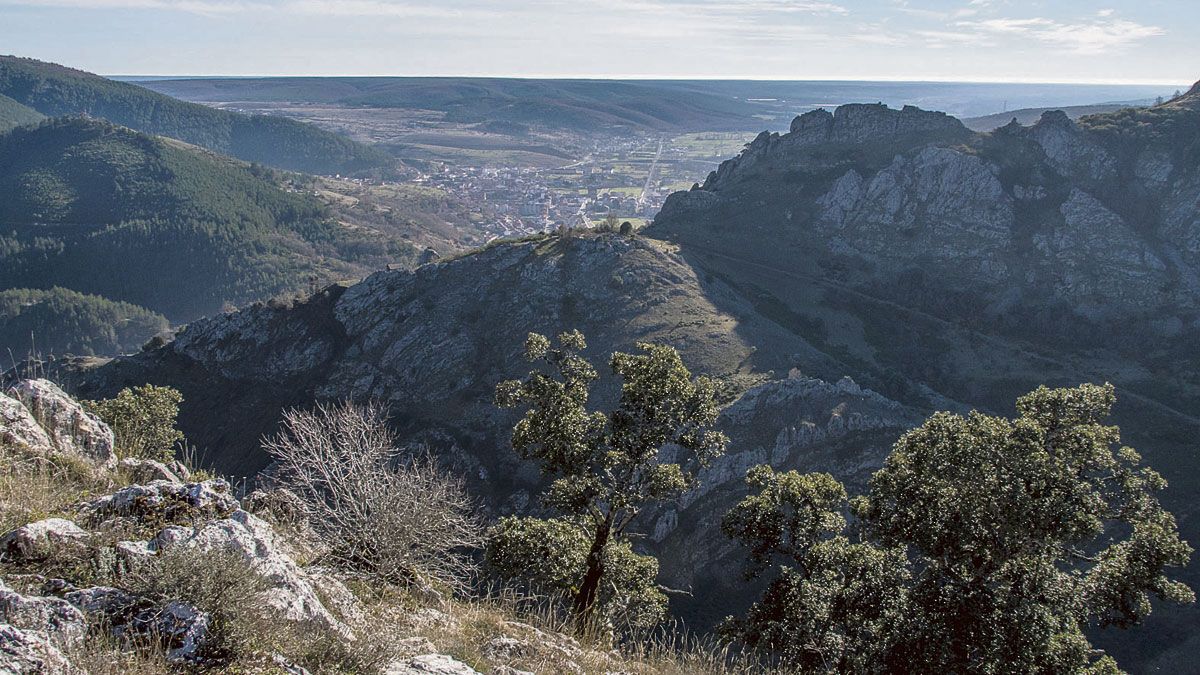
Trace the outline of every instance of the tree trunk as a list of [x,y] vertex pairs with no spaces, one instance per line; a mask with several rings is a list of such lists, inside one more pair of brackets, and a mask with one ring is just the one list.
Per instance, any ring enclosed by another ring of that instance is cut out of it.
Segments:
[[613,523],[613,515],[610,513],[597,529],[594,538],[587,560],[587,568],[583,580],[574,600],[574,609],[577,619],[581,620],[586,618],[590,613],[595,603],[600,585],[604,575],[604,552],[610,537]]

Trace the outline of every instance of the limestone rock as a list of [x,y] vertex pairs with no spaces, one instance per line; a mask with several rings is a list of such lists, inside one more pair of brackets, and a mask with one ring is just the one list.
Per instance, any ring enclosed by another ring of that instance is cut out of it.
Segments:
[[210,617],[194,606],[177,600],[159,606],[146,598],[113,587],[94,587],[65,593],[64,600],[79,610],[104,621],[118,637],[138,636],[144,639],[154,639],[162,644],[168,660],[174,662],[192,661],[198,658],[209,636]]
[[406,661],[391,664],[384,668],[384,675],[482,675],[469,666],[449,656],[440,654],[428,654],[415,657]]
[[81,405],[52,382],[42,379],[21,381],[8,392],[9,396],[20,401],[43,430],[57,451],[87,458],[105,468],[114,468],[117,461],[114,451],[114,438],[112,430],[96,416],[84,410]]
[[65,655],[55,646],[42,637],[32,632],[25,631],[8,624],[0,623],[0,673],[7,675],[56,675],[75,672]]
[[62,518],[50,518],[25,525],[4,535],[0,540],[0,556],[9,561],[22,561],[43,559],[58,551],[78,551],[86,548],[89,537],[88,533],[73,522]]
[[44,456],[51,454],[54,450],[52,441],[23,403],[0,392],[0,444],[13,446],[31,455]]
[[164,551],[176,546],[194,547],[204,550],[237,551],[254,570],[265,578],[270,586],[262,595],[262,603],[290,621],[312,622],[347,636],[352,632],[324,606],[314,587],[314,580],[297,565],[288,554],[283,542],[277,538],[271,526],[260,518],[240,509],[223,518],[198,524],[189,532],[184,528],[172,528],[168,534],[160,533],[153,543]]
[[148,483],[161,480],[176,483],[183,482],[172,470],[162,463],[155,460],[134,458],[130,457],[120,461],[117,467],[129,475],[132,480],[139,483]]
[[113,517],[127,517],[143,520],[151,517],[168,522],[189,522],[199,519],[224,517],[239,509],[239,502],[231,495],[229,483],[221,478],[197,483],[183,483],[159,480],[142,485],[133,485],[123,488],[112,494],[92,501],[85,505],[84,512],[93,518],[102,520]]
[[63,645],[73,643],[83,638],[86,631],[85,617],[82,612],[67,601],[59,598],[49,597],[27,596],[17,593],[0,581],[0,622],[48,638],[56,644]]
[[196,660],[209,637],[210,618],[208,614],[187,603],[179,601],[171,601],[143,620],[148,623],[151,634],[159,637],[166,645],[168,661],[177,662]]

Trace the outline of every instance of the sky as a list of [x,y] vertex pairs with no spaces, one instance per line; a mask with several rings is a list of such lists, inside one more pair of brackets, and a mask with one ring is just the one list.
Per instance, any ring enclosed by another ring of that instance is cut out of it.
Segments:
[[1200,0],[0,0],[0,52],[52,61],[108,75],[477,75],[481,76],[915,80],[1188,84],[1200,78]]

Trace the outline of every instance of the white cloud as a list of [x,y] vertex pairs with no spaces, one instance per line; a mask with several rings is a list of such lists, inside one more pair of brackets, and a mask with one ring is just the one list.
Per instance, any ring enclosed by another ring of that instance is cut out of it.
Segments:
[[1072,23],[1062,22],[1042,17],[1026,18],[1003,18],[974,21],[959,21],[957,26],[978,31],[983,34],[1023,37],[1066,49],[1070,53],[1085,55],[1100,54],[1119,49],[1149,38],[1165,35],[1166,31],[1160,27],[1141,24],[1129,20],[1113,18],[1109,15],[1103,15],[1097,19]]

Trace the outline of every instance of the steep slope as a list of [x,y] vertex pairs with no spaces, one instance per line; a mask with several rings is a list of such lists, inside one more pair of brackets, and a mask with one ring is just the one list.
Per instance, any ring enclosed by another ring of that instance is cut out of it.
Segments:
[[[637,340],[673,343],[697,370],[724,379],[735,394],[769,370],[795,367],[832,378],[841,371],[837,364],[773,323],[754,316],[753,309],[718,280],[701,280],[668,245],[642,238],[587,236],[562,238],[554,236],[497,245],[458,259],[426,265],[414,271],[382,271],[351,287],[335,286],[291,307],[261,305],[194,323],[163,349],[111,363],[88,386],[100,392],[141,378],[172,383],[199,402],[216,383],[255,399],[223,424],[213,424],[207,410],[184,409],[182,423],[217,468],[240,475],[251,474],[267,464],[258,447],[258,432],[275,424],[281,404],[321,398],[371,398],[389,403],[398,423],[416,434],[432,429],[448,435],[501,482],[511,479],[515,457],[500,448],[509,414],[495,411],[490,401],[495,382],[521,374],[527,368],[520,355],[528,331],[554,333],[577,327],[588,335],[590,356],[603,362],[614,349],[632,349]],[[487,485],[488,493],[506,494],[506,485]],[[247,431],[239,414],[252,420]]]
[[239,304],[304,287],[316,279],[343,278],[361,273],[354,260],[376,265],[381,261],[360,252],[362,242],[375,243],[382,237],[367,230],[347,231],[329,218],[326,208],[313,197],[286,191],[276,184],[271,171],[248,166],[193,147],[148,136],[95,120],[63,119],[14,130],[0,137],[0,192],[8,196],[0,204],[0,288],[48,288],[58,286],[137,304],[181,321],[219,310],[225,302]]
[[[682,244],[685,253],[714,257],[711,267],[737,278],[752,270],[776,270],[791,280],[776,282],[774,295],[864,361],[908,367],[908,375],[963,400],[976,400],[969,392],[955,391],[955,380],[973,380],[956,367],[932,374],[928,360],[894,352],[914,341],[896,336],[919,321],[951,324],[934,332],[965,329],[1054,352],[1108,351],[1146,363],[1176,358],[1179,344],[1200,337],[1196,300],[1200,282],[1194,197],[1199,179],[1197,114],[1181,103],[1145,111],[1089,117],[1077,125],[1061,113],[1046,113],[1034,127],[1007,126],[990,134],[973,134],[951,119],[913,109],[897,111],[878,106],[845,106],[832,115],[821,110],[798,118],[788,135],[762,135],[738,158],[724,163],[699,189],[671,195],[650,232]],[[1195,382],[1184,372],[1164,383],[1146,373],[1144,385],[1191,391],[1187,405],[1195,409]],[[785,289],[805,279],[821,288],[821,298],[787,293]],[[883,312],[863,312],[859,306],[883,307]],[[1145,138],[1136,138],[1125,127],[1138,128]]]
[[38,122],[45,117],[31,108],[25,106],[5,96],[0,95],[0,134],[12,128]]
[[[704,627],[732,610],[727,594],[737,583],[727,575],[718,584],[718,564],[737,567],[738,555],[716,530],[719,515],[740,496],[746,468],[766,461],[781,466],[826,466],[824,459],[839,462],[848,480],[859,481],[880,462],[889,443],[920,414],[846,380],[833,384],[848,368],[760,313],[720,279],[699,277],[669,244],[646,238],[588,234],[500,244],[458,259],[426,265],[412,272],[382,271],[351,287],[335,286],[291,307],[261,305],[192,324],[164,347],[117,360],[75,382],[86,396],[108,396],[123,386],[147,381],[179,387],[185,396],[180,425],[213,466],[235,475],[250,475],[268,464],[258,445],[262,435],[273,430],[284,407],[346,397],[387,403],[404,440],[427,446],[460,474],[495,514],[535,508],[539,479],[532,465],[520,461],[506,444],[514,416],[491,405],[494,384],[527,371],[521,352],[527,331],[550,333],[577,327],[588,336],[588,355],[600,366],[614,350],[631,350],[639,340],[674,344],[694,371],[718,377],[730,406],[719,423],[733,440],[730,454],[704,472],[704,487],[676,506],[645,513],[638,522],[646,547],[664,554],[664,581],[698,590],[678,609]],[[613,403],[616,383],[606,375],[597,388],[596,406]],[[768,382],[769,374],[791,371],[789,378]]]
[[136,86],[50,63],[12,56],[0,56],[0,94],[43,115],[51,117],[81,115],[97,117],[150,134],[172,137],[250,162],[256,162],[291,170],[325,174],[342,173],[392,166],[395,161],[384,153],[341,136],[295,121],[274,117],[242,115],[182,101]]

